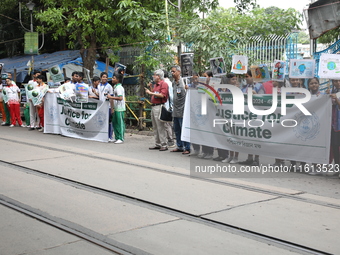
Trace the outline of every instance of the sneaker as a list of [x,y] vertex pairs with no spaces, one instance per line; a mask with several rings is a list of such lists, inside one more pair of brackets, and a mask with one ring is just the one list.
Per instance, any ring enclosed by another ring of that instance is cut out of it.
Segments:
[[25,128],[27,127],[23,124],[22,123],[21,127]]
[[43,132],[44,130],[44,128],[42,126],[41,128],[37,130],[40,132]]
[[10,124],[5,122],[4,122],[0,125],[3,126],[10,126]]
[[247,159],[247,160],[240,162],[239,163],[239,164],[246,165],[252,165],[253,161],[252,159]]
[[254,166],[259,166],[259,161],[254,160],[251,165]]
[[123,141],[119,139],[114,142],[115,144],[119,144],[123,143]]
[[27,129],[30,131],[36,130],[35,129],[31,127],[32,128]]
[[236,158],[234,158],[228,163],[233,164],[237,164],[238,163],[238,159]]
[[228,157],[226,158],[223,160],[222,159],[222,163],[230,163],[232,159],[233,158]]
[[11,128],[15,126],[13,125],[12,123],[9,127]]
[[224,160],[224,158],[219,156],[212,159],[215,161],[220,161]]
[[111,141],[113,143],[117,141],[114,139],[109,138],[108,140],[109,144]]
[[211,154],[207,154],[202,158],[205,159],[212,159],[213,157],[213,155]]

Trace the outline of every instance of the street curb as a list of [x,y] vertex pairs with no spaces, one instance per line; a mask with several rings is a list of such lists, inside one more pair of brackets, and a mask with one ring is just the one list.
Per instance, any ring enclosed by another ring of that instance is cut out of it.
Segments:
[[125,133],[136,134],[141,135],[152,136],[154,135],[152,130],[146,131],[148,130],[143,130],[139,131],[138,129],[127,129],[126,128]]

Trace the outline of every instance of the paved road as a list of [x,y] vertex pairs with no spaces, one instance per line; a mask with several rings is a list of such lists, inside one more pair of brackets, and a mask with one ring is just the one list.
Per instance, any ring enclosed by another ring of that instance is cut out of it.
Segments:
[[[0,127],[0,175],[0,198],[2,202],[0,222],[0,250],[6,254],[112,254],[101,246],[119,247],[117,253],[148,254],[308,254],[313,250],[331,254],[339,253],[340,216],[339,178],[292,173],[253,176],[233,174],[210,179],[190,178],[190,170],[196,165],[213,164],[217,162],[194,159],[177,153],[153,151],[147,149],[153,145],[153,137],[127,134],[126,142],[120,145],[86,141],[17,128]],[[53,222],[54,226],[33,219],[25,214],[14,211],[9,205],[18,207],[27,212]],[[56,225],[66,227],[72,234],[56,229]],[[262,164],[272,163],[272,159],[261,157]],[[102,242],[102,246],[93,240]]]

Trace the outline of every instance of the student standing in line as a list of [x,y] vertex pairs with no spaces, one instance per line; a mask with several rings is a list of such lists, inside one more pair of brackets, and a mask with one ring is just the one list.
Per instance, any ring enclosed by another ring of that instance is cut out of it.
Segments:
[[92,86],[90,86],[89,91],[89,98],[99,99],[99,92],[98,87],[100,83],[100,78],[98,76],[94,76],[92,79]]
[[[333,155],[334,161],[335,166],[339,166],[340,162],[340,154],[339,150],[340,144],[340,100],[337,94],[340,90],[340,80],[332,80],[332,86],[333,84],[332,91],[330,95],[332,99],[332,117],[331,138],[331,151]],[[334,173],[337,173],[335,168],[333,169]]]
[[7,78],[6,81],[7,86],[3,90],[7,93],[8,100],[7,104],[10,112],[11,118],[11,125],[8,127],[14,127],[18,121],[19,126],[24,127],[25,127],[22,122],[20,114],[20,102],[18,94],[20,90],[17,85],[13,84],[10,78]]
[[[255,94],[263,94],[266,92],[265,91],[262,84],[254,82],[250,68],[245,75],[246,85],[242,87],[241,91],[245,94],[249,93],[248,92],[248,90],[252,90],[252,93]],[[248,156],[246,160],[242,162],[240,162],[240,164],[256,166],[259,166],[259,155],[254,155],[254,157],[253,158],[253,154],[248,154]]]
[[[102,72],[100,76],[101,80],[101,81],[98,87],[99,99],[99,100],[103,101],[107,100],[107,95],[109,95],[113,94],[113,89],[111,85],[111,84],[108,83],[108,75],[106,72]],[[114,141],[112,138],[112,118],[111,103],[110,101],[109,108],[109,119],[108,138],[108,142],[112,142]]]
[[113,90],[113,95],[110,95],[106,96],[110,99],[113,99],[113,106],[114,108],[112,116],[112,124],[115,137],[114,142],[116,144],[120,144],[124,142],[125,128],[124,115],[126,110],[125,103],[125,92],[123,87],[121,83],[123,78],[124,77],[120,74],[116,73],[112,78]]
[[[39,124],[38,131],[42,132],[44,129],[44,96],[40,104],[36,106],[36,110],[38,114],[39,118]],[[36,88],[41,92],[46,89],[47,85],[43,82],[44,78],[43,74],[36,77],[36,79],[38,84]]]

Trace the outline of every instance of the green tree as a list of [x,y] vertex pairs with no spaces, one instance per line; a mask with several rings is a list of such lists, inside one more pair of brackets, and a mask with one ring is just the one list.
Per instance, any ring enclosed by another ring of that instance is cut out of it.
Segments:
[[[2,0],[0,3],[0,57],[10,57],[18,53],[20,50],[23,51],[23,43],[24,31],[20,24],[19,19],[19,8],[18,1],[14,0]],[[29,29],[30,20],[29,19],[30,16],[27,8],[23,8],[22,13],[22,19],[23,25]]]
[[317,41],[319,43],[331,44],[335,42],[340,39],[340,27],[333,29],[327,32],[318,38]]
[[302,31],[298,33],[298,43],[305,44],[311,43],[310,42],[309,35],[305,32]]
[[276,11],[275,15],[266,13],[265,9],[261,8],[257,8],[251,11],[247,14],[241,14],[234,8],[225,9],[221,8],[211,12],[209,16],[204,20],[188,17],[185,24],[191,24],[190,27],[180,24],[180,21],[172,20],[172,25],[178,28],[179,33],[182,37],[182,41],[187,42],[193,42],[192,48],[195,53],[195,60],[201,72],[208,63],[207,60],[212,57],[221,56],[227,59],[238,50],[238,41],[250,41],[254,35],[261,35],[265,37],[272,34],[283,35],[292,30],[290,29],[297,27],[301,20],[300,14],[293,9],[284,10],[280,9]]
[[[138,45],[142,47],[157,40],[159,41],[158,45],[162,45],[164,41],[166,32],[165,17],[165,10],[164,1],[130,0],[96,0],[98,1],[84,0],[75,1],[67,0],[41,0],[44,8],[35,16],[45,25],[39,29],[46,32],[52,32],[53,36],[56,40],[60,37],[68,37],[68,48],[79,48],[84,63],[84,67],[92,71],[98,48],[104,51],[109,48],[115,50],[119,49],[118,45],[145,42]],[[217,0],[208,0],[202,5],[199,0],[183,1],[182,12],[189,12],[206,10],[211,6],[217,5]],[[115,55],[111,55],[113,61],[119,60]]]
[[241,13],[245,13],[254,9],[258,7],[256,0],[234,0],[235,6],[238,12]]

